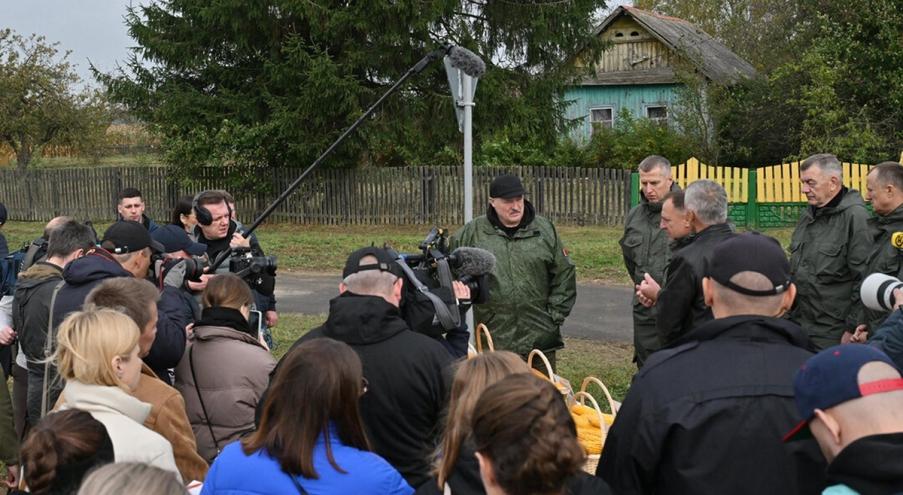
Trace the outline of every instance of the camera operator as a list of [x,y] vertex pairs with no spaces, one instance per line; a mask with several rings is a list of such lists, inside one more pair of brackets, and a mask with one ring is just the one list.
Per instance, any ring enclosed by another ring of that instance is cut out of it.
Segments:
[[[251,255],[258,257],[265,256],[261,247],[254,236],[247,238],[243,237],[239,224],[231,218],[232,212],[222,191],[211,190],[202,192],[195,198],[194,207],[198,223],[195,229],[197,241],[206,244],[208,258],[212,262],[226,250],[232,251],[227,258],[217,269],[217,273],[229,272],[230,259],[235,257],[236,250],[250,250]],[[278,316],[275,305],[276,301],[272,290],[275,284],[275,275],[264,272],[255,276],[256,280],[248,281],[254,293],[256,309],[263,312],[267,328],[278,324]]]
[[152,268],[154,272],[154,282],[159,287],[170,287],[174,288],[184,303],[184,308],[190,309],[192,323],[200,318],[200,309],[194,297],[195,293],[203,291],[212,275],[202,273],[207,264],[206,253],[207,247],[203,244],[192,241],[182,227],[170,224],[159,228],[152,233],[151,237],[162,245],[164,252],[164,259],[157,260]]
[[[903,253],[892,243],[893,233],[903,231],[903,166],[895,162],[884,162],[873,167],[867,177],[867,187],[866,200],[872,205],[875,215],[868,220],[869,237],[873,242],[867,262],[868,266],[866,273],[881,273],[899,278],[903,273]],[[869,331],[873,331],[880,327],[889,314],[885,312],[865,308],[862,319],[854,334],[844,333],[844,341],[864,342]]]

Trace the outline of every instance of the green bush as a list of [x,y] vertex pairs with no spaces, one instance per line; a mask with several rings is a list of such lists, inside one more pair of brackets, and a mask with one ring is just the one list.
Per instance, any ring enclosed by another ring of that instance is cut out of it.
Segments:
[[626,109],[622,109],[613,128],[596,128],[585,152],[589,161],[586,166],[609,168],[633,168],[646,156],[654,154],[666,157],[673,163],[681,163],[695,154],[689,139],[671,127],[659,124],[646,118],[636,118]]

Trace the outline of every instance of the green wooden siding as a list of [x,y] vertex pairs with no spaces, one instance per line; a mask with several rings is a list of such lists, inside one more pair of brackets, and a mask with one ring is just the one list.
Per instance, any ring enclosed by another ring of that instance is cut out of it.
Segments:
[[580,121],[569,134],[572,138],[579,141],[586,141],[591,134],[590,117],[590,109],[595,108],[612,107],[616,123],[618,114],[622,108],[627,108],[634,116],[645,117],[645,107],[652,105],[665,104],[669,110],[669,121],[672,115],[672,105],[677,100],[676,89],[681,85],[675,84],[656,84],[652,85],[583,86],[573,87],[566,90],[565,95],[565,100],[571,102],[566,113],[568,119],[576,119]]

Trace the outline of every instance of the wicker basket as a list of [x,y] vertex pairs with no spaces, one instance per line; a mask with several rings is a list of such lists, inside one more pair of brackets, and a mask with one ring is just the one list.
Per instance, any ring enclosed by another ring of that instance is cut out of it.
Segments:
[[[598,403],[592,395],[584,391],[577,391],[574,395],[576,402],[594,409],[597,413],[600,425],[600,436],[603,446],[607,433],[607,424]],[[601,456],[599,454],[588,454],[583,469],[584,471],[594,476]],[[586,404],[587,400],[590,404]]]
[[[570,407],[573,403],[573,390],[571,384],[565,379],[555,374],[549,361],[543,352],[538,349],[534,349],[528,354],[527,361],[527,365],[537,376],[541,376],[551,382],[561,392],[565,399],[566,404]],[[548,374],[541,374],[543,373],[533,367],[533,360],[536,356],[542,361]]]
[[580,390],[582,392],[587,392],[589,385],[596,384],[602,391],[608,401],[611,413],[612,416],[616,416],[618,411],[621,406],[621,403],[613,399],[613,397],[608,389],[600,379],[592,376],[588,376],[582,382]]
[[[474,332],[474,337],[475,347],[473,344],[469,344],[468,355],[468,359],[484,352],[491,352],[495,350],[492,338],[487,326],[481,322],[477,326]],[[485,337],[487,350],[484,351],[483,342],[483,337]]]

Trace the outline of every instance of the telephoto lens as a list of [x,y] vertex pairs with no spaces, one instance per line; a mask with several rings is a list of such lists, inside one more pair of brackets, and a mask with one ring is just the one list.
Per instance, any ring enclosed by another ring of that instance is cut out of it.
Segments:
[[903,289],[903,282],[898,278],[880,273],[873,273],[865,278],[861,285],[860,292],[861,302],[868,308],[877,311],[891,311],[896,301],[893,295],[895,289]]

